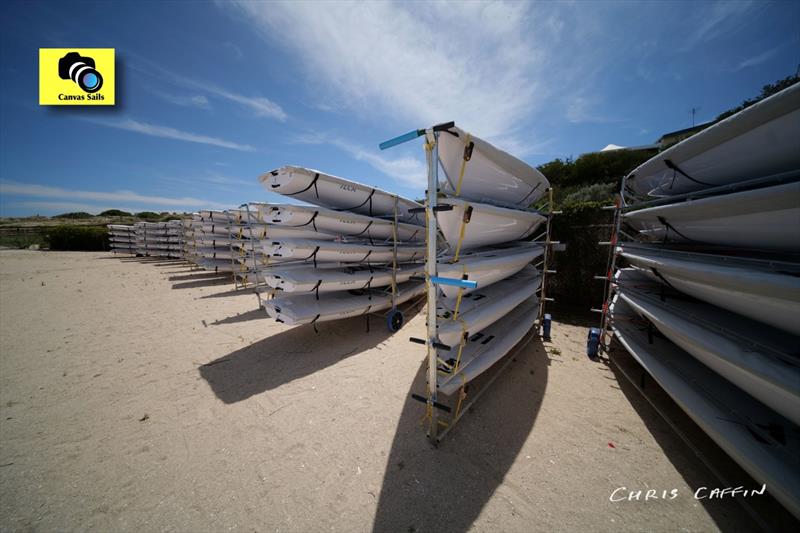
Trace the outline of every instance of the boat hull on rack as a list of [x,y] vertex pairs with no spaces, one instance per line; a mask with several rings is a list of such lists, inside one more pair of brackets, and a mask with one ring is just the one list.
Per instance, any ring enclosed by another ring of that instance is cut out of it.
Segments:
[[[440,181],[440,188],[444,193],[480,202],[493,201],[528,208],[549,189],[549,183],[542,173],[521,160],[481,139],[469,135],[458,127],[454,127],[449,130],[441,132],[438,138],[438,152],[445,179]],[[472,146],[468,161],[464,161],[465,150],[468,146]]]
[[461,256],[458,263],[440,262],[437,267],[439,277],[466,279],[477,282],[477,289],[462,289],[446,285],[439,285],[446,298],[456,298],[460,289],[464,295],[506,278],[520,271],[528,264],[543,253],[543,247],[537,244],[529,243],[522,243],[509,247],[467,252]]
[[[367,314],[391,308],[392,304],[391,292],[371,290],[369,291],[340,291],[322,294],[318,298],[313,294],[302,294],[277,297],[262,303],[268,315],[278,321],[291,325],[298,325],[343,319]],[[407,282],[399,286],[395,302],[399,305],[425,293],[425,283],[415,282]]]
[[[314,230],[340,236],[366,238],[378,240],[393,240],[393,221],[352,213],[317,207],[292,205],[258,205],[257,216],[264,222],[289,229],[302,230],[300,229]],[[425,227],[410,224],[398,223],[397,232],[397,240],[402,241],[423,241],[425,237]]]
[[797,234],[800,223],[800,181],[757,189],[647,208],[625,213],[624,220],[646,238],[655,241],[707,244],[766,251],[800,253],[800,239]]
[[[796,425],[751,397],[668,340],[657,337],[649,342],[646,328],[635,320],[635,312],[626,302],[618,297],[612,305],[614,333],[625,348],[693,420],[729,455],[757,481],[766,484],[770,492],[795,516],[800,517],[800,444]],[[771,431],[780,431],[780,437],[773,437]]]
[[[519,272],[484,288],[463,296],[460,302],[445,298],[440,300],[438,327],[438,336],[441,343],[450,346],[457,346],[464,336],[480,331],[499,320],[523,302],[529,299],[538,304],[538,299],[535,295],[541,284],[541,274],[530,265]],[[458,315],[454,314],[458,306]]]
[[237,239],[300,239],[333,240],[339,237],[337,234],[326,233],[322,231],[317,231],[310,227],[292,227],[272,224],[260,223],[252,223],[247,226],[231,226],[229,230],[230,235]]
[[[396,196],[382,190],[370,186],[302,167],[286,166],[263,175],[258,179],[268,190],[314,204],[338,210],[351,211],[369,216],[390,217],[394,214]],[[424,224],[424,217],[409,210],[422,207],[421,205],[406,198],[397,197],[397,206],[399,219],[404,222]]]
[[[669,196],[696,191],[711,187],[736,183],[749,179],[800,169],[800,151],[796,142],[800,137],[800,83],[795,85],[761,101],[665,150],[633,170],[625,181],[625,187],[639,197],[652,196]],[[667,161],[681,170],[685,175],[669,167]]]
[[[393,260],[393,246],[375,245],[367,243],[350,243],[296,239],[288,239],[276,241],[264,241],[263,253],[271,257],[286,260],[294,260],[315,259],[321,262],[366,263],[385,263]],[[424,258],[425,248],[421,246],[402,245],[397,247],[397,261],[408,262]]]
[[722,308],[770,325],[796,335],[800,335],[800,323],[797,319],[800,314],[800,265],[796,264],[743,259],[705,254],[666,251],[645,247],[623,246],[621,254],[629,263],[647,272],[653,277],[684,293]]
[[[361,289],[386,286],[392,284],[392,273],[391,268],[379,268],[359,265],[350,267],[321,269],[310,266],[288,270],[283,270],[278,267],[264,273],[264,280],[267,285],[276,289],[280,289],[288,293],[297,293],[314,291],[319,293]],[[420,264],[399,265],[395,275],[396,283],[402,283],[407,281],[413,276],[424,276],[424,265]]]
[[436,216],[439,227],[446,241],[452,249],[458,248],[460,242],[460,250],[473,249],[528,238],[547,219],[536,211],[523,211],[467,201],[455,198],[449,198],[441,201],[438,205],[452,205],[452,210],[437,212]]
[[617,293],[638,314],[645,317],[666,337],[689,354],[744,391],[796,424],[800,424],[800,360],[794,355],[799,338],[705,303],[687,298],[679,293],[664,295],[654,283],[642,286],[640,279],[649,279],[634,269],[623,269],[616,274],[620,288]]
[[[461,358],[455,371],[437,373],[437,388],[440,393],[450,395],[485,371],[509,353],[525,336],[529,332],[537,317],[538,303],[533,299],[528,299],[509,312],[500,320],[496,321],[481,331],[470,335],[461,352]],[[451,366],[455,366],[455,350],[448,352],[439,351],[439,357],[443,359],[448,358]]]

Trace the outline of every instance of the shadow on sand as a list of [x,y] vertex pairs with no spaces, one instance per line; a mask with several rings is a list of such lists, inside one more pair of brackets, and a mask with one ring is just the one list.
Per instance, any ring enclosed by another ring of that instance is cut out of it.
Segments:
[[[436,449],[425,437],[425,429],[420,423],[425,411],[424,405],[410,398],[411,393],[424,394],[426,379],[426,363],[420,367],[402,411],[388,460],[373,528],[374,532],[403,531],[437,531],[458,532],[467,531],[503,480],[533,428],[547,384],[548,358],[540,340],[536,339],[512,355],[514,359]],[[478,390],[498,371],[505,360],[471,382],[472,390]]]
[[[692,490],[702,487],[719,488],[742,486],[746,488],[760,488],[761,484],[755,481],[708,436],[672,399],[627,352],[624,348],[614,343],[611,356],[613,362],[609,365],[623,393],[636,411],[664,453]],[[740,499],[711,500],[706,498],[698,500],[722,531],[755,531],[764,530],[783,531],[796,530],[797,522],[771,495],[744,500]],[[695,449],[710,463],[716,475],[676,432],[675,428],[682,433]],[[754,514],[761,518],[761,524],[748,513],[742,502],[749,506]],[[667,423],[659,411],[669,419],[674,428]],[[637,383],[634,387],[626,374]],[[646,394],[646,399],[640,389]],[[658,411],[650,402],[654,403]]]
[[212,322],[210,325],[220,325],[236,323],[259,319],[265,319],[269,318],[265,310],[260,308],[242,313]]
[[[298,326],[269,337],[199,367],[200,376],[207,381],[218,398],[227,404],[238,402],[309,375],[339,362],[343,359],[374,347],[393,335],[384,324],[381,315],[371,315],[370,320],[370,330],[366,331],[367,322],[364,316],[317,324],[317,334],[310,325]],[[406,314],[406,320],[410,320],[417,311],[413,310]],[[245,315],[258,312],[260,317],[264,310],[256,310]]]
[[229,285],[233,282],[231,277],[228,273],[228,275],[212,277],[203,277],[190,281],[181,282],[172,284],[172,289],[188,289],[219,285]]

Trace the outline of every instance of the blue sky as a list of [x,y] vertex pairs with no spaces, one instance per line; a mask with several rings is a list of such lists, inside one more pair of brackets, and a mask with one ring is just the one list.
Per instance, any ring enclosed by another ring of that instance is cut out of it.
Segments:
[[[414,3],[330,3],[181,2],[159,3],[3,2],[0,16],[0,215],[52,214],[79,210],[95,212],[105,209],[176,211],[232,207],[247,201],[284,201],[258,185],[258,175],[286,164],[308,166],[417,198],[424,192],[424,158],[418,142],[380,153],[377,143],[407,130],[449,120],[534,164],[597,150],[610,143],[627,146],[651,143],[665,132],[691,126],[690,108],[698,108],[697,122],[704,121],[758,93],[765,84],[795,73],[800,62],[800,2],[714,2]],[[117,51],[117,108],[51,108],[38,106],[38,49],[42,47],[114,47]]]

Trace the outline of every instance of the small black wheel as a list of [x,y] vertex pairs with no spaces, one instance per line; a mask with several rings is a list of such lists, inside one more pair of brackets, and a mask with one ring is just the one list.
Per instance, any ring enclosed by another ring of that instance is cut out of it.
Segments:
[[396,309],[392,309],[387,315],[386,321],[387,327],[391,332],[395,332],[400,330],[404,322],[404,318],[403,314],[400,310]]

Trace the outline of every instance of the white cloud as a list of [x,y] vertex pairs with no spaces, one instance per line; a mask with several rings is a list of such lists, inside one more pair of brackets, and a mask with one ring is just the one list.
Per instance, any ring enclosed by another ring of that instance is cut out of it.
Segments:
[[732,70],[739,71],[743,69],[757,66],[769,60],[781,49],[783,45],[779,45],[762,53],[744,60],[736,67]]
[[427,187],[427,165],[419,159],[411,156],[406,156],[395,158],[390,158],[380,155],[378,152],[366,149],[346,139],[317,134],[296,135],[291,141],[300,144],[329,144],[347,153],[356,160],[363,161],[384,174],[398,181],[402,186],[415,189]]
[[728,0],[718,0],[711,4],[697,4],[700,8],[692,11],[696,17],[697,25],[692,21],[687,21],[687,26],[694,29],[688,33],[681,51],[689,51],[699,44],[710,41],[730,30],[732,26],[749,22],[749,20],[741,17],[753,7],[753,2],[749,0],[732,1]]
[[300,55],[307,76],[319,98],[326,105],[345,106],[372,118],[391,116],[395,127],[419,127],[450,120],[484,138],[508,137],[523,130],[529,117],[545,101],[545,90],[540,81],[545,61],[540,46],[552,33],[561,33],[563,25],[553,17],[537,16],[530,4],[464,2],[456,4],[431,3],[424,5],[381,2],[359,3],[304,2],[274,3],[239,2],[235,5],[265,38],[285,45]]
[[82,120],[98,125],[135,132],[151,136],[215,146],[242,151],[255,151],[254,147],[249,145],[241,144],[215,137],[207,136],[184,131],[170,127],[157,125],[138,121],[132,119],[110,120],[83,118]]
[[110,192],[100,191],[78,190],[5,180],[0,180],[0,195],[7,196],[14,195],[19,196],[70,199],[99,202],[120,203],[130,202],[152,207],[157,206],[162,206],[174,209],[200,208],[204,207],[215,208],[229,208],[230,206],[207,200],[190,197],[173,198],[167,197],[144,195],[131,191],[123,190]]
[[176,105],[188,107],[196,107],[202,109],[210,109],[211,106],[207,97],[203,95],[174,95],[165,93],[162,91],[153,91],[165,100]]
[[161,81],[167,80],[177,85],[190,89],[205,92],[236,103],[250,109],[259,117],[271,118],[283,122],[287,120],[288,115],[280,105],[263,96],[245,96],[210,83],[194,79],[172,72],[149,60],[138,56],[132,67],[140,73],[155,76]]

